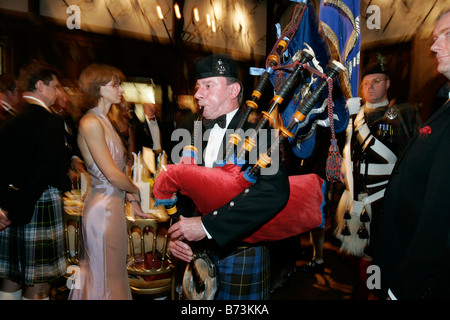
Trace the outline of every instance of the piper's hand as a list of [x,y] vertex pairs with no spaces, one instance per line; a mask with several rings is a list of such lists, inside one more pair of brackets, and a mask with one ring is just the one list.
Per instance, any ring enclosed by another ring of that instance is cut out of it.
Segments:
[[201,240],[207,236],[201,222],[201,217],[194,217],[186,218],[180,215],[180,220],[169,228],[168,234],[172,240],[178,240],[197,241]]
[[141,204],[134,200],[130,202],[131,204],[131,215],[133,220],[135,220],[136,216],[138,216],[142,218],[155,219],[155,218],[153,215],[144,213],[140,205]]
[[9,226],[11,222],[8,218],[8,213],[0,208],[0,231],[5,229]]
[[169,243],[169,250],[172,255],[177,258],[184,261],[189,263],[193,258],[193,254],[192,250],[188,244],[180,240],[176,239],[175,240],[171,240]]

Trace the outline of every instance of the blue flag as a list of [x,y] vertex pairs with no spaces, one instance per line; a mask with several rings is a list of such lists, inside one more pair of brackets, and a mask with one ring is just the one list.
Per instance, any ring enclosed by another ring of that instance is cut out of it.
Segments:
[[319,17],[321,26],[328,41],[329,47],[331,52],[332,58],[340,62],[347,68],[347,72],[340,75],[339,79],[346,99],[357,96],[359,84],[360,50],[361,39],[360,32],[360,0],[321,0]]
[[[309,65],[324,74],[328,71],[328,65],[331,60],[331,53],[328,47],[327,40],[319,31],[319,23],[316,13],[312,4],[305,0],[300,2],[306,3],[306,8],[301,19],[302,19],[286,50],[288,58],[284,65],[289,65],[293,63],[292,59],[297,52],[306,49],[313,50],[315,57]],[[294,133],[294,137],[289,139],[294,153],[298,158],[309,158],[314,150],[316,131],[317,124],[326,127],[330,125],[327,106],[328,90],[324,89],[320,98],[305,120],[294,127],[291,132]],[[301,102],[308,92],[313,91],[322,80],[320,77],[305,70],[303,76],[290,101],[286,102],[286,106],[280,111],[284,126],[288,126],[291,121]],[[347,127],[349,116],[348,112],[345,106],[346,100],[339,86],[337,79],[333,82],[334,122],[334,131],[337,133],[344,131]],[[286,78],[290,75],[289,72],[284,72],[279,70],[273,74],[271,79],[276,92]]]

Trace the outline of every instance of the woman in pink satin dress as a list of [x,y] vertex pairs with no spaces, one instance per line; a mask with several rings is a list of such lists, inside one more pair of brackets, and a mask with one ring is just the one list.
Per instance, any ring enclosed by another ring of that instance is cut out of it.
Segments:
[[126,152],[123,144],[108,118],[107,114],[112,104],[120,103],[123,91],[121,81],[124,77],[121,71],[114,67],[106,65],[94,64],[84,69],[80,76],[80,88],[88,101],[88,105],[93,107],[80,119],[78,141],[90,178],[89,192],[85,200],[82,221],[82,237],[83,249],[80,262],[80,274],[76,276],[76,283],[71,290],[69,300],[123,300],[132,298],[126,269],[127,241],[126,219],[124,205],[125,197],[131,202],[133,214],[146,218],[151,217],[142,212],[139,204],[140,200],[139,189],[125,173],[126,163]]

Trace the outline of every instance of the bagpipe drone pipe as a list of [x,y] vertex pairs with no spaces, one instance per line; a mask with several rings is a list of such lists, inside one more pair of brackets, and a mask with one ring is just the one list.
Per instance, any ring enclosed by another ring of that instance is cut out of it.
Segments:
[[[311,112],[315,107],[323,92],[328,87],[327,107],[332,108],[331,96],[334,78],[346,69],[339,62],[333,61],[329,64],[327,73],[323,74],[309,66],[308,62],[314,59],[314,52],[308,49],[298,50],[297,59],[288,66],[280,66],[277,59],[272,55],[267,59],[265,72],[261,77],[252,96],[251,100],[247,101],[248,109],[255,109],[260,95],[274,70],[290,70],[290,74],[272,99],[267,112],[263,111],[255,130],[243,141],[239,134],[232,134],[225,150],[224,163],[211,168],[200,166],[195,163],[197,149],[192,145],[185,148],[180,163],[166,166],[166,170],[162,170],[156,179],[153,188],[153,193],[156,201],[155,205],[175,206],[177,199],[176,194],[179,192],[191,198],[201,214],[205,215],[226,204],[239,194],[257,182],[262,169],[270,165],[272,153],[277,152],[279,144],[294,136],[291,130],[308,119]],[[319,226],[322,221],[321,207],[323,203],[323,180],[315,174],[289,176],[290,193],[288,201],[285,207],[269,221],[243,240],[248,243],[279,240],[303,233]],[[276,140],[265,153],[261,153],[256,163],[245,170],[241,170],[247,156],[256,145],[257,136],[260,129],[264,129],[273,118],[274,111],[285,100],[290,99],[305,70],[313,73],[320,78],[314,89],[305,95],[288,125],[280,128],[280,134]],[[272,51],[280,54],[286,49],[286,45],[278,45],[282,41],[277,41]],[[251,111],[246,111],[235,132],[241,129]],[[302,14],[295,12],[293,16],[301,18]],[[298,4],[300,9],[305,4]]]

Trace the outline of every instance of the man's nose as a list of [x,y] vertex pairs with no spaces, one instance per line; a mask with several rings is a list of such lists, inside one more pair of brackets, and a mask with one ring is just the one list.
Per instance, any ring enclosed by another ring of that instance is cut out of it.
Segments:
[[444,40],[440,39],[443,37],[438,36],[434,42],[433,43],[430,49],[432,50],[430,51],[437,53],[442,46],[441,43]]
[[201,98],[202,97],[203,97],[202,91],[199,87],[199,89],[197,89],[194,96],[197,100]]

